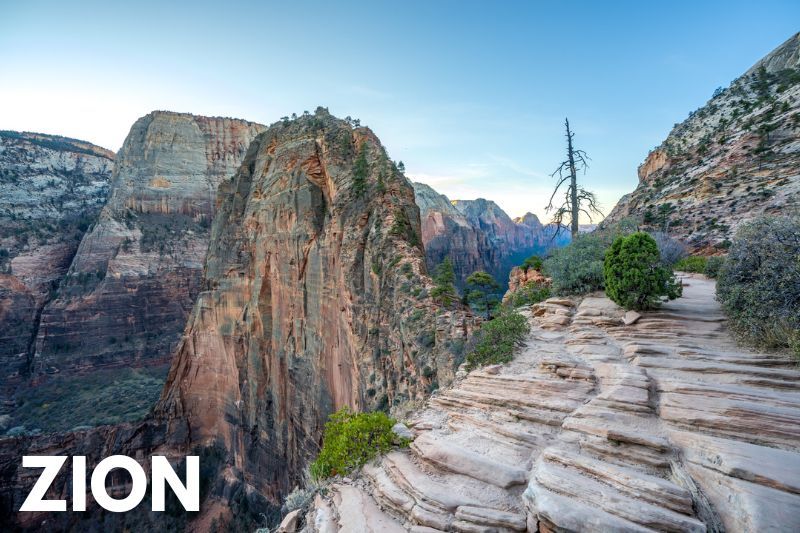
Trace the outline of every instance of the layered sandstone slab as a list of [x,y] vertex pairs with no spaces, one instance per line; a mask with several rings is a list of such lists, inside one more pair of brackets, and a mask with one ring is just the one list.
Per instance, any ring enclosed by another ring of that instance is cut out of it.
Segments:
[[[12,409],[12,393],[28,375],[33,341],[42,308],[62,281],[83,235],[95,219],[106,201],[114,156],[112,152],[83,141],[43,134],[0,131],[0,417]],[[4,421],[0,426],[0,434],[5,428]]]
[[[800,491],[797,483],[800,465],[800,372],[789,356],[753,353],[736,346],[725,328],[725,319],[714,297],[714,283],[700,276],[685,279],[684,296],[628,326],[623,323],[624,312],[604,297],[585,298],[581,303],[555,298],[534,306],[531,315],[532,331],[522,352],[508,365],[473,371],[451,388],[437,394],[408,423],[417,436],[409,451],[396,451],[365,467],[351,482],[334,485],[327,498],[319,498],[306,517],[305,531],[348,531],[337,495],[346,489],[349,498],[373,499],[381,512],[409,531],[796,531],[800,526]],[[349,507],[347,523],[358,521]]]

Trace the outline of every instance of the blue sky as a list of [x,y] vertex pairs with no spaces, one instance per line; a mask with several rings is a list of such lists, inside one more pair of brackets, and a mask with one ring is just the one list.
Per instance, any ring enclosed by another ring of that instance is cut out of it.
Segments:
[[326,105],[335,115],[359,118],[379,135],[394,159],[405,161],[408,176],[428,183],[453,199],[483,197],[495,200],[514,217],[529,210],[542,216],[552,181],[549,174],[563,158],[563,117],[568,116],[576,134],[576,143],[593,157],[583,183],[598,193],[606,212],[637,184],[636,169],[645,157],[688,112],[704,104],[717,86],[724,86],[800,28],[800,2],[503,2],[499,1],[309,2],[129,2],[0,2],[0,128],[54,133],[81,138],[117,151],[134,120],[154,109],[239,117],[269,124],[282,116]]

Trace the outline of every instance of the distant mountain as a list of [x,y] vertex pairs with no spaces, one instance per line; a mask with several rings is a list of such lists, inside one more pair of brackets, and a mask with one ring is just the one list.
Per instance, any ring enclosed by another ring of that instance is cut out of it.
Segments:
[[414,183],[415,197],[421,213],[422,235],[427,261],[430,271],[448,256],[453,263],[458,285],[463,286],[465,278],[477,270],[484,270],[492,274],[499,283],[506,285],[511,268],[532,254],[544,254],[550,247],[564,244],[569,241],[569,232],[563,231],[553,240],[554,226],[542,225],[537,216],[530,213],[513,220],[495,203],[486,199],[452,201],[429,186],[421,183]]
[[106,200],[114,157],[113,152],[86,142],[64,137],[26,132],[0,131],[0,416],[12,408],[11,395],[29,371],[32,342],[42,309],[62,281],[83,236],[96,219]]
[[638,171],[640,183],[635,191],[623,197],[602,225],[606,225],[631,216],[650,228],[666,230],[671,234],[689,242],[693,249],[711,252],[726,248],[738,225],[760,214],[769,213],[777,214],[798,208],[800,204],[800,32],[765,57],[725,89],[718,89],[708,103],[675,126],[664,142],[650,153]]

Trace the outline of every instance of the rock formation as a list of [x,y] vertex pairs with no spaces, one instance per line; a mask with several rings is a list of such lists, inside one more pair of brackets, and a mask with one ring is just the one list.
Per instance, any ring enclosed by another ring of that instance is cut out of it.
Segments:
[[320,109],[313,115],[272,126],[252,144],[238,173],[220,188],[221,201],[206,264],[205,290],[199,296],[157,409],[157,416],[187,421],[194,443],[221,444],[234,453],[233,468],[243,473],[243,484],[275,501],[301,479],[303,468],[317,450],[328,414],[344,406],[360,409],[386,407],[422,397],[436,387],[451,382],[470,324],[462,312],[441,312],[426,295],[429,288],[419,236],[419,217],[411,186],[390,161],[376,136],[367,128],[354,128]]
[[[12,406],[11,395],[28,373],[32,343],[42,308],[62,281],[84,233],[93,222],[106,200],[114,153],[82,141],[49,135],[0,131],[0,418],[6,415]],[[0,425],[0,434],[5,428],[4,420]]]
[[33,372],[38,379],[53,374],[63,377],[102,369],[143,365],[168,364],[199,289],[214,210],[217,186],[238,168],[252,139],[265,128],[252,122],[223,118],[212,118],[157,111],[143,117],[134,124],[117,157],[112,177],[110,198],[93,227],[84,237],[56,297],[44,309],[36,338]]
[[409,451],[395,451],[364,467],[360,476],[336,481],[324,496],[318,495],[305,520],[305,531],[637,531],[797,531],[800,527],[800,399],[800,373],[791,357],[748,352],[736,346],[725,327],[725,319],[714,297],[714,282],[699,276],[685,279],[683,297],[625,327],[623,310],[604,297],[587,297],[580,301],[554,298],[532,307],[532,330],[525,347],[510,364],[477,370],[457,380],[453,387],[437,394],[408,423],[416,436]]
[[422,234],[429,270],[449,256],[453,263],[457,284],[462,287],[466,277],[478,270],[488,271],[501,284],[505,283],[512,267],[518,264],[531,255],[544,253],[552,246],[565,244],[569,239],[568,232],[562,232],[553,240],[554,229],[551,225],[543,226],[535,215],[529,213],[513,221],[496,203],[485,199],[451,201],[425,184],[414,183],[415,197],[421,213]]
[[635,191],[623,197],[603,224],[607,224],[632,216],[649,227],[664,230],[686,241],[696,250],[713,251],[726,248],[738,225],[742,222],[764,213],[780,213],[788,209],[795,209],[800,201],[800,32],[761,60],[724,90],[718,89],[708,103],[675,126],[665,141],[650,153],[639,169],[639,184]]
[[[376,136],[367,128],[355,128],[319,109],[316,114],[273,125],[252,143],[237,174],[222,183],[203,284],[173,362],[165,389],[152,417],[143,422],[56,436],[0,439],[0,510],[17,508],[33,480],[18,465],[22,452],[89,453],[89,467],[104,453],[126,453],[145,463],[153,452],[176,458],[191,452],[205,456],[207,495],[200,517],[191,517],[193,529],[209,530],[212,522],[244,527],[242,520],[267,511],[266,504],[278,505],[284,494],[301,480],[306,463],[317,451],[327,416],[338,407],[383,408],[422,398],[429,392],[452,381],[473,319],[460,309],[441,310],[426,293],[433,286],[425,273],[418,213],[411,186],[386,155]],[[82,517],[70,516],[85,526],[101,522],[141,529],[163,526],[175,517],[137,513],[109,518],[96,509]],[[13,526],[37,527],[50,516],[15,516]],[[53,491],[66,490],[68,477],[62,476]]]
[[507,302],[511,298],[513,294],[527,286],[533,284],[538,287],[541,286],[549,286],[551,281],[550,278],[545,277],[539,270],[532,268],[525,269],[521,267],[513,267],[509,275],[508,284],[508,289],[503,298],[503,302]]

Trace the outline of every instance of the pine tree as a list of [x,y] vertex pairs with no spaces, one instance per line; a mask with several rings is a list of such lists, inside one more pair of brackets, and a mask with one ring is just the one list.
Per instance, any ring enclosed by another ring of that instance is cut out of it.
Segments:
[[477,271],[472,274],[466,279],[467,287],[467,291],[466,295],[467,303],[474,307],[479,311],[484,312],[487,320],[498,305],[500,300],[497,294],[500,286],[491,275],[483,271]]
[[446,258],[436,267],[433,278],[435,285],[431,291],[431,295],[434,300],[445,306],[450,306],[458,300],[458,294],[454,285],[455,275],[452,263],[449,258]]
[[618,237],[606,253],[604,264],[605,290],[610,299],[626,309],[645,310],[657,307],[664,296],[670,299],[675,299],[681,295],[682,287],[675,279],[671,270],[661,265],[660,254],[656,241],[647,233],[640,232]]

